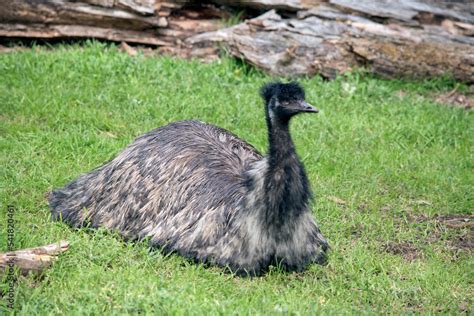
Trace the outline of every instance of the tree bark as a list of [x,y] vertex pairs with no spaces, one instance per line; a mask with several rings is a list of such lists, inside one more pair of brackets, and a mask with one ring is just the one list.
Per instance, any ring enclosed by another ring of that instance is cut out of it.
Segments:
[[[474,39],[466,34],[472,31],[472,24],[444,19],[439,22],[444,24],[425,24],[412,27],[400,24],[377,22],[364,17],[344,12],[334,7],[321,5],[310,10],[299,11],[296,18],[284,19],[274,11],[270,11],[258,17],[232,27],[214,32],[201,34],[188,39],[189,44],[203,46],[218,43],[225,46],[234,55],[274,75],[281,76],[298,76],[320,74],[325,77],[332,78],[339,74],[347,72],[356,67],[362,66],[377,74],[387,77],[399,77],[403,76],[424,78],[448,74],[461,81],[474,82]],[[471,20],[466,14],[464,21]]]
[[[470,0],[291,0],[253,0],[245,1],[211,0],[204,2],[186,0],[0,0],[0,37],[33,38],[92,38],[160,46],[159,51],[187,58],[197,57],[212,60],[219,57],[216,42],[232,54],[274,75],[283,76],[302,76],[319,74],[328,79],[361,66],[377,74],[388,77],[407,77],[427,78],[446,74],[460,81],[474,82],[474,3]],[[210,3],[257,9],[277,9],[229,28],[222,29],[222,10],[205,4]],[[182,7],[192,2],[196,8]]]
[[22,275],[26,275],[31,272],[35,274],[40,274],[45,269],[49,267],[58,255],[68,250],[69,244],[67,241],[61,241],[56,244],[50,244],[45,246],[25,249],[4,253],[0,253],[0,274],[7,274],[10,270],[7,268],[16,267],[20,270]]
[[[179,10],[187,1],[134,0],[84,0],[80,1],[68,0],[0,0],[0,31],[0,37],[27,38],[41,38],[45,39],[60,38],[94,38],[115,41],[123,41],[135,43],[160,46],[167,45],[175,45],[177,39],[162,39],[161,31],[174,29],[169,22],[178,19],[170,16],[173,10]],[[214,30],[218,28],[214,26],[204,31]]]
[[154,16],[154,5],[148,7],[140,6],[132,0],[128,1],[131,4],[136,4],[128,7],[121,5],[124,1],[117,1],[116,5],[114,1],[88,1],[94,4],[69,0],[43,0],[39,1],[21,0],[2,0],[3,3],[0,9],[0,20],[4,23],[11,24],[9,23],[31,24],[48,26],[51,25],[75,25],[108,28],[114,28],[130,30],[142,30],[155,27],[165,27],[167,24],[166,18]]

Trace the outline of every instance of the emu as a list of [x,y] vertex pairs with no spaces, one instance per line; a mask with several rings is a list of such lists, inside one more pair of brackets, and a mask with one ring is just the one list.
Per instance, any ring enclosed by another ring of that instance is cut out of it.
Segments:
[[234,274],[254,276],[261,275],[268,271],[270,265],[277,265],[288,271],[302,271],[311,263],[325,264],[328,244],[311,215],[309,205],[312,196],[309,183],[305,170],[296,153],[289,131],[290,118],[299,113],[318,113],[317,109],[305,102],[305,92],[299,84],[274,82],[265,85],[259,90],[264,100],[269,142],[268,154],[264,157],[252,146],[224,129],[197,121],[182,121],[171,123],[140,136],[114,159],[102,166],[77,178],[62,188],[52,192],[48,197],[53,219],[64,221],[74,227],[89,225],[93,227],[103,226],[117,231],[127,239],[140,240],[148,237],[152,246],[156,246],[167,252],[176,252],[195,261],[229,268]]

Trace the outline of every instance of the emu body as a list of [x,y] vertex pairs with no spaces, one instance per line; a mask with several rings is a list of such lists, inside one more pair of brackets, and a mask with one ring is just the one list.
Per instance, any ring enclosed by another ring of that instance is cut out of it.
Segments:
[[233,272],[243,275],[259,275],[265,272],[271,264],[278,264],[288,271],[301,271],[311,262],[324,263],[327,244],[312,216],[308,206],[311,196],[308,179],[295,151],[288,129],[288,121],[276,119],[269,102],[280,102],[265,97],[265,92],[270,95],[276,84],[265,86],[261,94],[266,98],[270,146],[268,155],[264,157],[250,145],[229,132],[218,127],[196,121],[185,121],[175,122],[154,130],[138,138],[114,159],[101,167],[81,176],[61,189],[53,191],[49,200],[53,218],[62,220],[77,228],[87,223],[94,227],[102,226],[118,231],[128,239],[150,238],[151,244],[195,260],[230,268]]

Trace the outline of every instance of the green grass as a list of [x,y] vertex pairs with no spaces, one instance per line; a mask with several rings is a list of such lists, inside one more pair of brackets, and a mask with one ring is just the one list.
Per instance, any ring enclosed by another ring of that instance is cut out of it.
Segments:
[[[252,279],[234,277],[217,268],[208,268],[190,263],[177,255],[165,256],[158,251],[150,251],[145,243],[128,243],[103,230],[74,230],[62,223],[51,222],[45,193],[106,162],[140,134],[175,120],[197,119],[218,125],[232,131],[264,152],[267,144],[262,102],[257,91],[261,84],[272,79],[248,67],[244,67],[229,59],[207,65],[164,57],[155,58],[131,57],[110,46],[95,43],[82,46],[57,47],[47,50],[41,48],[0,55],[0,164],[0,200],[0,250],[6,250],[6,215],[8,203],[15,206],[15,245],[17,249],[37,246],[65,239],[72,245],[42,277],[20,277],[15,292],[15,308],[19,315],[42,314],[158,313],[171,314],[278,314],[425,313],[473,311],[473,259],[471,249],[458,246],[460,238],[473,238],[468,226],[453,229],[436,221],[434,215],[474,213],[473,184],[474,121],[472,113],[434,103],[429,97],[430,93],[451,89],[454,83],[444,79],[422,82],[386,81],[359,73],[329,82],[316,78],[300,80],[307,90],[307,100],[321,109],[321,114],[296,117],[291,127],[297,150],[305,165],[316,197],[312,209],[332,247],[327,267],[312,265],[305,273],[290,274],[272,270],[267,276]],[[0,298],[0,314],[7,311],[5,300]],[[333,197],[345,200],[345,205],[336,204]],[[7,291],[7,283],[0,283],[0,291]]]

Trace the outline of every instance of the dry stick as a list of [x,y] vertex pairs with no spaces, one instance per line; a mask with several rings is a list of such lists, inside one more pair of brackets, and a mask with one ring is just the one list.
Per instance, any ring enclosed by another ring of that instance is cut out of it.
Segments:
[[13,262],[15,266],[19,269],[22,275],[27,275],[30,271],[36,274],[40,274],[45,269],[49,267],[58,255],[69,249],[69,242],[65,241],[60,241],[60,242],[39,247],[17,250],[12,252],[0,253],[0,275],[8,272],[9,263]]

